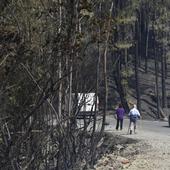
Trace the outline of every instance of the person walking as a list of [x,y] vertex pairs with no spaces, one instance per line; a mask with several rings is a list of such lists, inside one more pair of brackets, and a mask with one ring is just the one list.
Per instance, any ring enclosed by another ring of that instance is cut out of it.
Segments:
[[135,104],[134,104],[132,109],[130,111],[128,115],[130,120],[128,132],[130,128],[130,133],[131,135],[134,128],[134,133],[136,133],[136,127],[137,121],[140,117],[141,116],[140,113]]
[[118,130],[119,129],[119,125],[120,125],[120,130],[124,129],[123,128],[123,120],[125,113],[125,111],[122,105],[123,104],[119,104],[119,106],[116,110],[116,120],[117,118],[116,130]]

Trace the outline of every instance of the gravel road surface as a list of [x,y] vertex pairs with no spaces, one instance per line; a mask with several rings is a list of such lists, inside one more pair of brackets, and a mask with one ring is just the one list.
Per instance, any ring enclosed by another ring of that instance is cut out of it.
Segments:
[[135,139],[138,139],[143,142],[146,143],[151,146],[150,148],[140,154],[136,155],[136,158],[131,162],[129,166],[124,169],[133,170],[170,170],[170,129],[168,126],[168,122],[158,121],[153,121],[139,120],[138,123],[137,130],[137,134],[133,134],[131,135],[127,134],[127,132],[129,121],[128,119],[125,119],[124,124],[124,129],[121,131],[115,131],[116,121],[113,116],[108,116],[107,118],[107,122],[108,124],[105,129],[107,132],[113,132],[117,134]]

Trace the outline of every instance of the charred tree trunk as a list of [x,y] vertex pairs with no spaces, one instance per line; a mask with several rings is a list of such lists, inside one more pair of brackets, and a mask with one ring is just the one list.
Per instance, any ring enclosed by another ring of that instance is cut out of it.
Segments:
[[97,117],[97,113],[99,108],[97,108],[98,106],[98,95],[99,81],[100,65],[100,56],[101,58],[100,53],[100,32],[99,30],[99,34],[98,49],[98,57],[96,67],[96,87],[95,102],[95,112],[93,124],[93,128],[91,142],[91,165],[93,165],[95,160],[94,157],[95,159],[95,152],[96,154],[95,150],[96,152],[97,140],[95,138],[96,125]]
[[119,94],[121,101],[122,104],[127,114],[130,110],[129,109],[128,103],[125,97],[124,87],[123,87],[122,83],[122,79],[120,69],[120,59],[119,59],[116,65],[116,69],[114,73],[114,78],[117,90]]
[[154,45],[153,49],[154,51],[154,55],[155,69],[155,92],[156,96],[157,108],[157,117],[159,120],[160,116],[160,105],[159,92],[158,77],[159,68],[159,64],[157,52],[156,48],[155,31],[154,32],[153,37],[154,41]]
[[107,107],[108,91],[107,73],[107,55],[109,46],[110,30],[111,20],[113,8],[113,3],[112,1],[110,8],[109,15],[110,17],[108,22],[107,31],[105,46],[104,57],[103,56],[103,61],[104,65],[103,63],[104,77],[104,90],[105,88],[104,92],[105,96],[104,94],[105,97],[104,102],[104,108],[103,119],[102,123],[101,132],[105,131],[104,130],[106,118]]
[[140,92],[140,86],[139,71],[139,40],[138,42],[139,36],[138,38],[139,30],[139,25],[137,21],[136,23],[136,27],[135,25],[136,29],[136,45],[135,49],[136,48],[135,63],[135,73],[136,87],[136,94],[137,102],[137,106],[140,112],[141,108],[141,102],[140,95],[141,97]]
[[166,90],[166,86],[165,77],[166,79],[165,70],[165,57],[164,50],[162,47],[162,54],[161,65],[161,69],[162,83],[162,108],[168,107],[167,106],[167,101]]
[[145,29],[146,33],[146,40],[145,45],[146,43],[145,48],[145,73],[149,72],[148,71],[148,52],[149,38],[149,22],[148,24],[149,20],[146,24],[146,31]]

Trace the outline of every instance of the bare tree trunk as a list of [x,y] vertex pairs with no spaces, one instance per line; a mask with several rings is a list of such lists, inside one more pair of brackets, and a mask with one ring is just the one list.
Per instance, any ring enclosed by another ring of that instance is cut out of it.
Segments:
[[[61,114],[62,110],[61,112],[62,108],[61,109],[62,105],[62,81],[60,81],[58,95],[58,115],[59,119],[61,118]],[[61,58],[59,58],[58,73],[58,79],[61,79],[62,77],[62,69],[61,62]]]
[[141,60],[143,51],[142,50],[142,15],[141,17],[142,13],[142,10],[140,6],[138,20],[137,25],[138,33],[137,31],[138,37],[137,35],[138,47],[138,65],[140,68],[141,64]]
[[104,110],[102,123],[101,132],[105,131],[104,130],[106,118],[107,108],[108,91],[107,75],[107,57],[108,49],[110,34],[110,27],[112,14],[113,6],[113,1],[111,4],[110,11],[110,15],[109,15],[110,17],[108,23],[107,31],[107,35],[105,44],[104,59],[103,57],[104,67],[104,84],[105,88],[104,95],[105,93],[104,97],[105,95],[104,106]]
[[[58,115],[60,119],[61,117],[62,107],[61,109],[62,105],[62,83],[61,80],[59,85],[58,100]],[[62,55],[61,57],[61,52],[59,52],[59,57],[58,72],[58,79],[61,79],[62,77],[62,68],[61,59]],[[62,9],[61,4],[62,0],[59,0],[60,5],[59,10],[59,25],[60,23],[59,27],[59,31],[58,29],[59,35],[61,32],[62,18]],[[60,46],[59,48],[61,48]]]
[[[96,67],[96,90],[95,94],[96,92],[95,97],[95,112],[93,124],[93,128],[91,142],[91,165],[93,165],[95,160],[94,157],[95,159],[96,148],[97,140],[95,138],[96,124],[98,109],[99,109],[98,106],[98,94],[99,82],[99,78],[100,64],[100,60],[101,56],[100,51],[100,28],[99,31],[99,38],[97,46],[98,44],[98,55]],[[101,4],[100,5],[101,7]]]
[[135,72],[136,86],[136,90],[137,102],[137,106],[140,112],[141,108],[141,104],[140,93],[140,86],[139,73],[139,69],[138,71],[139,67],[139,48],[138,50],[139,46],[138,35],[139,31],[138,28],[139,26],[137,21],[136,24],[136,48],[135,63]]
[[156,97],[157,101],[156,99],[157,105],[157,117],[159,120],[160,116],[160,106],[159,91],[158,79],[159,65],[158,56],[156,51],[155,42],[156,44],[155,40],[155,36],[156,36],[154,33],[154,54],[155,68],[155,89]]
[[[162,70],[161,68],[162,74],[162,107],[165,108],[163,107],[167,108],[167,102],[166,87],[166,80],[167,74],[166,76],[167,71],[166,68],[167,64],[166,59],[166,47],[164,47],[164,42],[162,42],[162,55],[161,66]],[[162,32],[162,38],[165,38],[167,41],[167,33]],[[163,24],[162,22],[162,29],[164,29]],[[165,24],[166,26],[168,25],[166,24]],[[167,19],[167,14],[166,17]]]
[[149,72],[148,71],[148,51],[149,37],[149,22],[148,20],[147,26],[146,37],[146,41],[145,54],[145,73]]
[[128,112],[129,114],[130,109],[129,111],[129,107],[126,99],[125,96],[124,88],[122,84],[122,79],[120,71],[120,58],[119,58],[117,63],[116,64],[116,70],[114,74],[114,78],[117,89],[120,97],[121,102],[127,114]]
[[161,67],[162,81],[162,105],[163,109],[165,107],[167,107],[167,101],[166,90],[165,75],[165,60],[164,47],[162,47],[162,52]]

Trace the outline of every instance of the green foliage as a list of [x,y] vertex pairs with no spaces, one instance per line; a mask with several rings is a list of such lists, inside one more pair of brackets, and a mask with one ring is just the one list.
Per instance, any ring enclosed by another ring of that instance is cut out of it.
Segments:
[[129,43],[124,41],[125,42],[118,42],[115,44],[117,48],[121,50],[122,49],[127,49],[133,46],[133,43]]
[[130,76],[134,75],[134,71],[130,68],[126,69],[124,69],[121,71],[122,77],[127,78],[132,77]]
[[122,24],[133,24],[136,20],[136,16],[132,16],[128,17],[118,16],[116,19],[116,24],[119,24],[117,25]]
[[89,11],[86,9],[81,9],[80,14],[83,16],[89,16],[91,19],[94,15],[94,13]]

